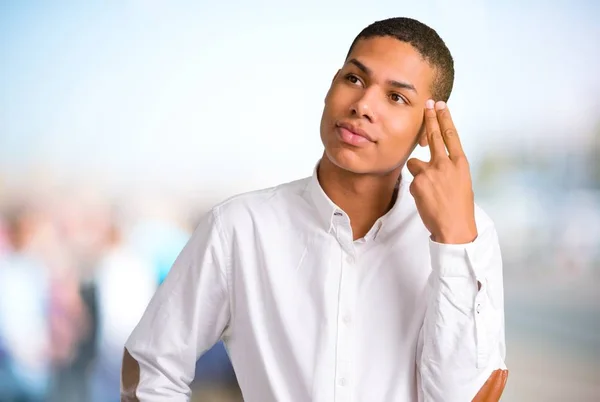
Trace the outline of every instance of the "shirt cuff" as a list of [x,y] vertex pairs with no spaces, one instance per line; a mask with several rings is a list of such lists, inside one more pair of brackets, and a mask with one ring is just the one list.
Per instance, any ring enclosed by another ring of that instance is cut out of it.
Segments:
[[434,272],[438,273],[440,277],[474,277],[474,273],[469,258],[469,254],[471,254],[477,240],[475,242],[464,244],[446,244],[436,242],[430,239],[429,244],[432,268]]

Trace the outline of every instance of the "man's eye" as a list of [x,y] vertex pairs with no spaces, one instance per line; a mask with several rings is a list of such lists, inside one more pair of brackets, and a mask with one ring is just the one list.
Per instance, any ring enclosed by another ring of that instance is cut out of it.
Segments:
[[360,84],[360,79],[356,76],[352,74],[348,74],[346,77],[346,80],[353,84]]
[[390,95],[390,99],[394,102],[399,103],[406,103],[405,99],[401,96],[399,94],[393,93]]

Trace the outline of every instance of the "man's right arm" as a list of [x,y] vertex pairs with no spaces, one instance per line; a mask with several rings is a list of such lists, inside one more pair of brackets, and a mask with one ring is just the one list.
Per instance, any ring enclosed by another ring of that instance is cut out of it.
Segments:
[[158,401],[189,401],[191,395],[190,384],[194,379],[196,359],[214,345],[222,336],[230,321],[230,306],[228,292],[228,256],[218,217],[218,210],[213,210],[206,214],[176,260],[167,277],[152,299],[141,320],[126,343],[123,361],[121,384],[121,401],[153,402]]

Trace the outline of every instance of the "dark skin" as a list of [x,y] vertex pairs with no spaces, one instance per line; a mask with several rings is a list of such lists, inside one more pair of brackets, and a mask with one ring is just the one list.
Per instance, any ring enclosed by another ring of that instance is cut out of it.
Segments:
[[[330,199],[348,214],[355,240],[364,237],[376,221],[393,206],[394,190],[404,164],[415,177],[409,190],[415,199],[418,212],[434,241],[447,244],[463,244],[471,242],[477,237],[474,213],[474,200],[469,166],[448,108],[444,101],[435,102],[431,91],[436,71],[411,45],[390,37],[376,37],[358,41],[341,69],[336,73],[326,97],[321,124],[321,138],[325,148],[318,170],[319,182]],[[507,380],[508,370],[497,370],[492,374],[473,400],[479,402],[494,402],[499,400]],[[431,159],[427,162],[408,158],[418,144],[430,147]]]
[[[325,150],[318,169],[319,181],[327,195],[349,215],[355,239],[362,238],[379,218],[389,211],[393,203],[394,189],[402,168],[418,143],[422,146],[431,145],[432,157],[431,163],[412,159],[407,165],[415,177],[411,190],[422,220],[431,233],[434,240],[444,243],[464,243],[472,241],[477,235],[474,225],[472,190],[468,165],[447,107],[438,110],[425,108],[426,102],[432,98],[431,85],[435,77],[435,71],[412,46],[389,37],[381,37],[358,41],[341,70],[335,76],[327,95],[321,123],[321,137]],[[125,393],[121,401],[137,401],[135,393],[140,377],[139,363],[125,349],[122,372],[122,380]],[[507,370],[495,370],[478,393],[472,402],[497,402],[502,394],[508,374]],[[339,128],[339,124],[352,126],[370,137],[368,141],[357,139]],[[341,139],[344,135],[357,143],[353,145]],[[449,150],[450,155],[442,155],[443,149]],[[447,186],[443,183],[461,184]]]

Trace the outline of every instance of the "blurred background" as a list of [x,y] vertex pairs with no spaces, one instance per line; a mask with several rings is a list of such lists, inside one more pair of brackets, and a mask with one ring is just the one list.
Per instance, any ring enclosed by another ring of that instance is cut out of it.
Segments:
[[[324,96],[354,37],[372,21],[393,16],[415,17],[437,29],[455,56],[457,75],[450,107],[472,165],[477,201],[496,221],[505,263],[507,362],[511,372],[503,401],[600,401],[600,191],[600,1],[439,0],[355,2],[309,0],[288,6],[273,0],[249,2],[164,1],[142,0],[67,2],[0,0],[0,401],[117,402],[122,345],[201,216],[212,205],[234,194],[309,176],[322,151],[318,130]],[[223,345],[217,345],[198,362],[194,396],[197,401],[232,402],[241,400]]]

